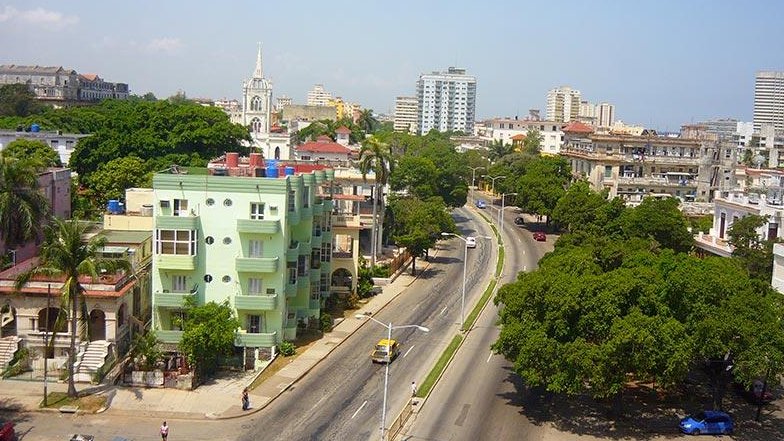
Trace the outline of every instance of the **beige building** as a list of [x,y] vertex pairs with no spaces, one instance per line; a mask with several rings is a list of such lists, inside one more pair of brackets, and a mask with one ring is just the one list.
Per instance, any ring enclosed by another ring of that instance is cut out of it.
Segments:
[[578,117],[580,113],[581,95],[580,91],[566,86],[552,89],[547,93],[546,120],[562,123],[569,122]]
[[416,134],[418,130],[417,119],[417,98],[408,96],[398,96],[395,101],[394,122],[393,127],[396,132],[406,132],[412,134]]
[[325,90],[323,84],[315,84],[313,88],[308,92],[307,97],[307,106],[329,106],[329,101],[333,98],[331,94]]

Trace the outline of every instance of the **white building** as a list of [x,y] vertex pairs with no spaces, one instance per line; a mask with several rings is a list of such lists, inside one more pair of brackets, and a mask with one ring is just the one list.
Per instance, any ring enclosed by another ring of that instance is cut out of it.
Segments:
[[292,98],[285,95],[276,98],[276,103],[275,110],[277,111],[281,111],[284,107],[289,106],[293,104]]
[[505,144],[513,144],[513,136],[522,135],[528,135],[530,130],[534,130],[538,131],[541,137],[541,152],[549,154],[558,154],[563,144],[564,133],[561,129],[562,124],[551,121],[543,121],[524,119],[497,118],[488,121],[491,132],[491,137],[493,141],[501,141]]
[[333,98],[331,94],[325,91],[323,84],[315,84],[313,88],[308,92],[307,97],[307,105],[312,106],[325,106],[329,105],[329,101]]
[[397,96],[395,103],[394,122],[393,127],[395,131],[412,133],[413,134],[417,133],[417,116],[418,104],[417,97],[401,96]]
[[773,124],[774,128],[778,130],[784,130],[784,72],[765,71],[761,71],[756,73],[755,85],[753,120],[755,130],[760,128],[764,123]]
[[18,139],[24,139],[43,142],[48,145],[57,152],[63,165],[66,166],[69,164],[71,155],[80,139],[90,136],[89,134],[70,134],[59,131],[41,132],[32,132],[4,130],[0,130],[0,152],[10,143]]
[[596,115],[599,128],[600,127],[611,127],[615,120],[615,106],[611,104],[606,102],[602,102],[596,106]]
[[417,83],[418,129],[419,133],[425,134],[433,129],[443,132],[448,131],[458,131],[468,134],[473,134],[475,114],[476,90],[476,77],[466,74],[465,69],[451,67],[445,72],[435,72],[420,75]]
[[551,89],[547,95],[546,119],[550,121],[562,122],[568,122],[578,117],[580,111],[581,95],[580,91],[566,86]]

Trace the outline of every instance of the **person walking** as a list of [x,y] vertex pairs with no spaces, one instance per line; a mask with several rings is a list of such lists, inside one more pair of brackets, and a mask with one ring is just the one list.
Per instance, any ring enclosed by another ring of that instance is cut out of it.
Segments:
[[250,405],[249,401],[249,397],[248,388],[244,388],[242,392],[242,409],[243,411],[248,410]]
[[160,428],[160,432],[162,439],[162,441],[167,441],[169,430],[169,426],[168,426],[166,421],[165,420]]
[[415,382],[413,381],[412,380],[411,387],[412,393],[412,397],[416,397],[417,391],[417,387]]

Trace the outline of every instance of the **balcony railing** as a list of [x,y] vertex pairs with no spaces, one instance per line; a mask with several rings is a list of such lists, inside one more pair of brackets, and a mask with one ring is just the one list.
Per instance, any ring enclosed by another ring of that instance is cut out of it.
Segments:
[[237,219],[236,227],[238,232],[242,233],[259,234],[275,234],[279,233],[281,229],[279,220],[263,220],[241,219]]
[[156,228],[160,229],[183,230],[193,230],[198,229],[200,222],[200,216],[165,216],[161,215],[155,217],[155,224]]
[[193,271],[196,267],[196,255],[174,255],[160,254],[156,256],[157,267],[161,269]]
[[182,308],[185,304],[185,300],[193,295],[193,293],[187,292],[153,292],[153,303],[155,307],[170,308]]
[[360,228],[361,226],[360,216],[355,215],[336,214],[338,215],[332,215],[332,227],[356,228]]
[[239,310],[275,310],[277,307],[277,294],[273,295],[237,295],[234,299],[235,308]]
[[235,260],[236,271],[241,272],[270,273],[277,272],[279,257],[266,258],[262,257],[258,258],[252,257],[237,257]]
[[269,347],[277,345],[277,332],[263,333],[250,333],[243,331],[236,333],[235,344],[242,347]]
[[155,337],[163,343],[177,344],[181,339],[184,331],[176,330],[155,330]]

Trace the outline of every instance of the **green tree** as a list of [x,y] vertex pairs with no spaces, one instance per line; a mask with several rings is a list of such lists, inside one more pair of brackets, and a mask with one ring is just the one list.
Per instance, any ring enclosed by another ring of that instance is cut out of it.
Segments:
[[405,247],[412,254],[412,276],[416,273],[415,263],[417,258],[426,255],[427,251],[435,245],[436,241],[442,239],[441,232],[456,232],[456,227],[454,221],[448,212],[445,204],[437,197],[426,200],[421,200],[417,198],[409,197],[396,199],[391,202],[391,209],[394,217],[393,238],[398,245]]
[[37,163],[27,160],[22,160],[6,156],[3,151],[0,155],[0,236],[9,247],[20,245],[36,237],[40,231],[39,226],[49,217],[49,202],[39,188],[38,182]]
[[571,167],[564,157],[541,156],[530,160],[525,167],[525,173],[514,182],[517,194],[516,203],[523,211],[547,216],[547,223],[551,221],[550,217],[560,199],[565,193],[571,178]]
[[552,213],[552,220],[558,224],[564,226],[571,232],[582,230],[591,230],[595,223],[599,214],[598,209],[609,203],[608,202],[605,194],[592,191],[589,184],[584,181],[579,181],[572,184],[561,198],[557,202],[555,208]]
[[8,144],[3,151],[3,155],[16,158],[20,160],[29,159],[40,165],[41,168],[56,167],[61,167],[62,163],[57,152],[50,147],[44,141],[32,140],[21,138],[13,141]]
[[425,199],[434,196],[438,195],[438,177],[439,171],[435,164],[428,158],[419,156],[405,155],[399,159],[393,172],[392,172],[389,180],[391,188],[395,191],[406,190],[408,193],[421,199]]
[[125,189],[136,187],[151,187],[151,174],[147,167],[146,163],[138,157],[131,156],[114,159],[100,166],[97,170],[88,177],[88,185],[92,192],[96,195],[99,205],[102,206],[109,200],[114,199],[120,200],[125,198]]
[[216,371],[220,357],[230,355],[233,350],[236,333],[240,325],[227,299],[221,303],[209,302],[203,305],[197,305],[192,300],[186,304],[183,334],[179,347],[186,356],[190,365],[194,367],[199,378],[205,378]]
[[[45,239],[39,254],[40,265],[22,273],[16,278],[14,286],[17,292],[36,276],[60,277],[62,281],[60,292],[60,308],[64,311],[69,311],[70,323],[70,345],[68,355],[68,397],[76,397],[77,393],[74,382],[74,366],[77,348],[76,338],[80,328],[76,325],[79,320],[83,321],[82,331],[88,333],[89,323],[85,293],[86,289],[82,282],[86,276],[96,281],[101,272],[105,271],[111,274],[120,270],[130,271],[130,263],[124,259],[104,259],[99,257],[99,251],[106,243],[106,238],[97,235],[87,238],[93,227],[89,224],[75,220],[65,220],[54,218],[47,227]],[[65,316],[60,315],[54,329],[59,329]]]
[[488,159],[492,162],[494,162],[513,152],[514,150],[513,145],[504,143],[503,140],[493,140],[488,147]]
[[375,117],[372,109],[362,109],[360,113],[356,123],[365,134],[372,134],[377,131],[379,125],[379,121]]
[[747,215],[733,222],[728,231],[729,243],[733,248],[732,256],[740,260],[752,277],[765,281],[771,281],[773,268],[773,246],[776,241],[775,238],[767,239],[761,236],[758,230],[768,224],[769,216]]
[[371,171],[374,175],[373,210],[373,222],[371,250],[371,267],[375,267],[376,255],[380,247],[378,243],[378,231],[383,227],[383,216],[377,216],[378,205],[382,203],[380,189],[388,183],[390,175],[394,168],[394,162],[388,145],[384,143],[377,137],[372,136],[364,140],[359,155],[359,168],[365,181]]
[[650,197],[645,197],[640,205],[631,210],[624,211],[621,221],[625,235],[629,237],[649,237],[655,239],[661,246],[681,252],[687,252],[692,249],[694,241],[692,234],[688,229],[688,223],[679,208],[679,202],[676,198],[657,199]]
[[30,89],[27,84],[5,84],[0,87],[0,116],[11,116],[24,117],[41,113],[46,109],[46,106],[37,100],[34,93]]
[[522,153],[534,156],[539,155],[541,151],[541,143],[543,139],[541,133],[536,129],[529,129],[523,142]]

